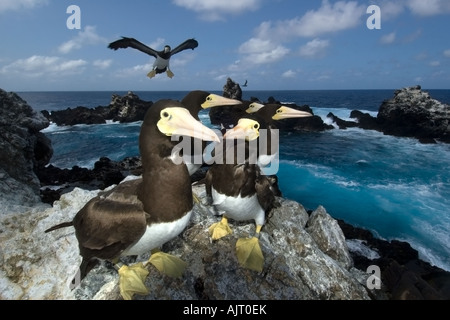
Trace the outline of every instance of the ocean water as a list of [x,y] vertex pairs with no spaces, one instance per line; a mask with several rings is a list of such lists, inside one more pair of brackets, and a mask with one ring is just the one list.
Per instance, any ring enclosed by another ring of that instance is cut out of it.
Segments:
[[[371,231],[378,237],[388,240],[396,239],[407,241],[418,251],[421,258],[450,272],[450,144],[421,144],[415,139],[386,136],[378,132],[353,128],[345,130],[336,129],[320,133],[280,133],[280,165],[278,175],[280,188],[284,197],[298,201],[307,209],[316,209],[320,204],[334,217]],[[59,168],[70,168],[76,165],[89,168],[103,155],[117,161],[126,157],[139,155],[138,138],[141,122],[126,124],[111,123],[100,125],[81,125],[66,127],[52,125],[43,131],[52,141],[54,153],[51,163]],[[243,91],[243,99],[256,97],[263,101],[271,97],[283,102],[292,102],[299,105],[308,104],[314,113],[330,123],[326,115],[331,112],[343,119],[348,119],[351,111],[357,109],[375,116],[383,100],[392,98],[395,90],[355,90],[319,91]],[[79,106],[93,107],[109,104],[113,93],[122,95],[126,92],[18,92],[35,110],[58,110]],[[136,92],[141,99],[152,101],[167,98],[181,100],[187,92]],[[432,97],[444,103],[450,104],[450,90],[427,90]],[[207,112],[202,111],[200,117],[203,123],[210,125]]]

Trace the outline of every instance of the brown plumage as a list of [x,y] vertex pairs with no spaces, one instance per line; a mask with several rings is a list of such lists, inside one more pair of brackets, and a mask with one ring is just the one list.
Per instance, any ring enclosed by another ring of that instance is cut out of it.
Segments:
[[[171,136],[180,134],[218,141],[217,135],[192,117],[187,109],[179,102],[171,100],[159,100],[149,109],[142,124],[139,141],[143,170],[142,179],[126,181],[105,192],[101,192],[87,203],[76,215],[73,220],[48,229],[47,232],[72,225],[75,229],[82,261],[80,268],[80,280],[84,278],[98,258],[114,262],[122,256],[148,253],[178,235],[187,226],[193,205],[192,190],[189,173],[185,164],[181,162],[175,163],[171,153],[178,141],[172,141]],[[174,231],[164,231],[166,225]]]

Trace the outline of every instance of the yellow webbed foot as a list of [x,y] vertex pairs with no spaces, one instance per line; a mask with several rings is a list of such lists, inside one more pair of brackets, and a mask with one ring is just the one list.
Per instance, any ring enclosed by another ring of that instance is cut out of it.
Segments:
[[227,235],[232,233],[232,231],[229,226],[227,218],[223,217],[220,222],[216,223],[215,223],[209,227],[209,231],[210,235],[213,240],[217,240]]
[[158,251],[153,252],[148,262],[153,264],[160,272],[166,275],[174,278],[181,277],[185,270],[187,265],[184,261],[177,257],[169,254]]
[[144,283],[147,276],[148,276],[149,272],[144,266],[143,263],[139,263],[129,266],[124,265],[118,270],[119,276],[119,284],[120,292],[124,300],[131,300],[134,294],[138,294],[145,295],[149,293]]
[[263,270],[264,260],[263,254],[259,244],[259,240],[256,236],[251,238],[246,238],[238,239],[236,246],[236,252],[237,258],[240,264],[245,268],[260,272]]
[[155,77],[156,73],[156,72],[157,71],[153,70],[151,71],[146,75],[150,78],[151,78]]
[[170,71],[172,70],[167,69],[166,73],[169,78],[173,78],[174,74]]
[[192,194],[193,196],[194,203],[199,204],[201,204],[201,202],[198,196],[193,192]]

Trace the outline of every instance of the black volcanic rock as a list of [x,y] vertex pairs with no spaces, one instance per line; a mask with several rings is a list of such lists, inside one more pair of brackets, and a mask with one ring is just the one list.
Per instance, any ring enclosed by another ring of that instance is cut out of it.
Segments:
[[104,189],[112,185],[117,184],[130,174],[138,175],[141,174],[142,163],[140,157],[129,157],[117,162],[113,161],[106,157],[101,157],[94,165],[94,169],[82,168],[76,165],[70,169],[61,169],[51,165],[37,169],[37,174],[40,180],[42,188],[40,194],[43,202],[51,204],[55,201],[59,199],[62,194],[72,191],[75,187],[79,187],[88,190]]
[[446,300],[450,299],[450,273],[432,265],[424,261],[419,258],[418,251],[412,248],[409,243],[396,240],[388,241],[377,238],[368,230],[352,226],[342,220],[337,220],[347,240],[357,239],[362,241],[364,245],[375,251],[379,254],[378,258],[372,259],[366,257],[359,252],[349,250],[354,263],[355,267],[361,270],[366,270],[369,266],[374,265],[379,267],[381,271],[381,279],[386,288],[386,292],[391,300]]
[[[283,208],[274,209],[278,212],[272,215],[263,231],[269,238],[277,234],[284,235],[292,233],[295,237],[287,237],[281,242],[269,241],[270,246],[276,245],[279,249],[272,255],[270,268],[259,278],[267,284],[263,289],[264,297],[277,298],[277,294],[270,296],[274,283],[287,287],[283,291],[288,297],[293,287],[300,284],[304,289],[294,298],[309,299],[343,298],[344,289],[339,286],[348,278],[336,279],[336,271],[341,270],[339,259],[330,260],[330,256],[317,248],[324,248],[330,244],[336,244],[333,231],[323,238],[334,241],[318,241],[327,230],[342,232],[346,240],[360,240],[368,247],[378,253],[378,257],[370,258],[350,250],[353,264],[351,271],[355,274],[353,266],[365,273],[369,265],[380,266],[383,287],[379,294],[369,293],[373,299],[385,299],[385,291],[391,299],[403,299],[450,300],[450,273],[429,264],[419,259],[418,252],[407,243],[397,240],[387,241],[376,238],[367,230],[353,227],[342,221],[338,221],[340,228],[322,228],[324,222],[333,220],[319,208],[309,216],[301,205],[282,199]],[[58,190],[46,188],[41,199],[47,203],[53,203],[64,191],[77,186],[88,189],[102,189],[119,182],[129,174],[140,175],[142,168],[139,157],[127,158],[118,163],[102,156],[92,170],[84,168],[61,169],[46,165],[52,154],[51,142],[39,131],[49,126],[49,121],[39,113],[34,112],[18,95],[0,90],[0,143],[2,152],[0,156],[0,203],[4,213],[14,213],[9,202],[30,206],[37,205],[35,198],[30,199],[24,190],[30,188],[36,192],[41,187],[60,186]],[[47,211],[34,215],[28,208],[17,215],[6,214],[0,231],[6,243],[1,254],[3,271],[7,276],[2,284],[20,297],[24,297],[25,287],[19,287],[18,283],[32,286],[29,292],[39,293],[37,297],[51,296],[46,290],[50,288],[59,289],[62,285],[43,286],[41,291],[33,287],[33,280],[40,276],[35,272],[22,272],[22,266],[36,265],[34,270],[43,270],[50,273],[50,278],[55,278],[56,269],[49,268],[48,261],[55,252],[38,255],[41,249],[52,248],[54,239],[49,240],[42,236],[46,219],[53,218]],[[201,247],[194,247],[193,252],[203,252],[202,267],[198,271],[206,270],[215,276],[196,277],[196,281],[179,281],[182,288],[187,289],[186,283],[194,283],[196,295],[207,297],[217,283],[216,277],[234,275],[227,263],[233,262],[234,256],[220,253],[234,252],[230,241],[224,251],[223,242],[212,251],[210,240],[204,230],[210,225],[211,211],[200,209],[200,216],[175,243],[174,247],[186,248],[179,242],[190,245],[199,243],[198,236],[203,238]],[[364,114],[355,112],[354,116],[369,126],[376,126],[378,120],[374,122]],[[56,206],[56,216],[58,211],[71,210],[71,206],[64,203]],[[249,279],[249,272],[233,269],[243,275],[229,279]],[[113,112],[130,115],[130,119],[138,114],[119,108]],[[171,280],[163,285],[160,289],[171,288],[176,284]],[[314,224],[309,224],[315,217],[328,216]],[[297,250],[286,256],[286,245]],[[337,248],[347,255],[347,247],[340,244]],[[58,266],[69,257],[65,254],[57,262]],[[255,286],[253,281],[248,288],[258,290],[262,286]],[[121,97],[116,97],[118,106],[124,103]],[[219,285],[216,297],[223,298]],[[219,259],[219,263],[211,266],[210,261]],[[289,267],[294,267],[295,272],[286,273]],[[322,275],[330,275],[330,281],[323,279]],[[57,245],[71,243],[66,239]],[[23,275],[26,280],[16,282]],[[223,283],[234,283],[227,278]],[[136,97],[129,95],[130,100],[124,100],[129,102]],[[6,290],[1,290],[3,299]],[[340,273],[345,276],[349,270]],[[323,284],[329,285],[324,291]],[[251,292],[247,289],[238,292]],[[217,266],[221,266],[221,270],[217,271]],[[288,230],[280,229],[288,226]]]
[[341,119],[333,114],[332,112],[331,112],[327,114],[327,117],[331,119],[338,127],[340,129],[346,129],[352,127],[359,127],[358,123],[353,121],[349,121]]
[[41,112],[50,121],[61,126],[65,125],[88,124],[102,124],[109,120],[122,123],[134,122],[143,120],[146,112],[153,103],[154,102],[141,100],[137,95],[132,92],[128,92],[125,96],[121,96],[113,93],[109,106],[99,106],[95,108],[88,108],[83,106],[79,106],[75,108],[68,108],[64,110],[59,110],[51,112],[51,113],[45,110]]
[[227,78],[227,81],[223,88],[223,95],[224,97],[238,100],[242,100],[242,91],[239,84],[234,82],[231,78]]
[[376,130],[380,131],[380,125],[378,119],[371,116],[370,114],[361,112],[362,111],[354,110],[350,113],[350,118],[355,119],[356,119],[359,127],[363,129],[370,130]]
[[450,106],[442,103],[430,97],[429,93],[422,91],[420,86],[416,86],[396,90],[393,99],[383,101],[379,109],[377,117],[375,118],[368,114],[357,110],[351,111],[351,117],[357,121],[346,121],[339,118],[330,113],[328,116],[337,124],[340,129],[345,129],[351,127],[358,127],[363,129],[376,130],[388,135],[403,137],[410,137],[418,139],[421,143],[434,143],[438,141],[446,143],[450,143]]
[[40,184],[35,172],[37,168],[45,166],[49,161],[53,154],[53,149],[50,141],[40,130],[44,129],[49,126],[49,121],[40,113],[35,111],[21,98],[15,93],[9,93],[1,89],[0,90],[0,203],[4,201],[3,208],[10,205],[27,206],[31,206],[35,204],[39,201],[39,192]]
[[384,133],[395,136],[412,137],[419,139],[428,141],[434,139],[444,142],[450,143],[450,106],[431,98],[427,92],[423,92],[420,86],[415,86],[395,91],[395,96],[391,99],[383,102],[378,113],[377,119],[381,126]]

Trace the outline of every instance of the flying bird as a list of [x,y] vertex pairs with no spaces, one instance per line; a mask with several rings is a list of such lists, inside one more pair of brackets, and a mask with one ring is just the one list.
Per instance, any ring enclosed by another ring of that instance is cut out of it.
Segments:
[[154,78],[156,74],[158,74],[166,72],[167,76],[171,79],[174,75],[170,68],[169,63],[172,56],[184,50],[191,49],[192,50],[198,46],[198,42],[194,39],[189,39],[185,41],[173,49],[169,45],[165,45],[164,49],[162,51],[158,51],[153,49],[133,38],[125,37],[121,37],[123,38],[109,44],[108,48],[115,50],[122,48],[133,48],[145,53],[156,58],[153,64],[153,69],[146,75],[150,78]]

